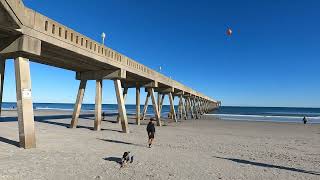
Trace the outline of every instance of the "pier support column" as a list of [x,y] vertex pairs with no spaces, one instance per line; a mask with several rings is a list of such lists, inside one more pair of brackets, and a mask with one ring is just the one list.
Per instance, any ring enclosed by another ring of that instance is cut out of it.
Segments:
[[185,115],[185,116],[187,120],[189,115],[188,110],[188,105],[187,98],[186,97],[182,98],[184,99],[184,103]]
[[188,99],[189,98],[185,97],[185,105],[187,117],[188,120],[190,114],[191,117],[191,114],[189,104]]
[[31,84],[30,69],[29,60],[25,58],[17,57],[14,61],[15,70],[16,86],[16,90],[17,106],[18,116],[19,134],[20,146],[26,149],[32,148],[36,148],[36,143],[35,132],[34,121],[33,106],[31,90]]
[[192,111],[194,111],[192,102],[190,97],[188,97],[188,102],[190,110],[192,120],[195,116],[194,117],[194,112]]
[[[176,118],[175,117],[176,117],[176,114],[175,111],[173,111],[172,109],[170,111],[171,112],[171,117],[170,118],[176,121]],[[172,96],[172,98],[173,100],[172,101],[174,102],[175,96]],[[170,101],[170,97],[169,97],[169,101]],[[173,107],[175,106],[173,105]],[[174,109],[174,110],[176,110]],[[173,114],[175,114],[173,115]],[[175,117],[174,116],[175,115]],[[173,103],[174,104],[174,103]],[[175,119],[174,119],[175,118]]]
[[181,102],[181,109],[182,113],[181,111],[182,115],[182,119],[183,117],[186,121],[187,117],[185,106],[184,99],[182,95],[180,96]]
[[162,94],[159,108],[159,113],[161,117],[161,115],[163,103],[165,96],[165,94]]
[[121,122],[122,130],[124,133],[129,133],[128,124],[127,116],[126,111],[124,99],[122,91],[121,82],[120,80],[114,80],[114,84],[116,93],[118,106],[118,110],[120,117]]
[[197,115],[198,120],[201,116],[200,109],[199,100],[200,99],[196,98],[195,98],[194,102],[195,100],[195,104]]
[[[123,94],[124,104],[126,101],[127,94],[128,92],[128,88],[127,87],[123,89]],[[121,124],[119,123],[121,123],[120,119],[120,115],[118,113],[117,119],[117,123]]]
[[199,113],[196,99],[194,97],[193,99],[192,102],[193,100],[193,105],[195,113],[196,120],[197,119],[199,119]]
[[195,100],[193,97],[192,100],[191,100],[193,105],[193,109],[195,117],[195,119],[198,119],[198,115],[197,108],[195,101]]
[[158,110],[160,113],[160,109],[161,97],[161,93],[159,92],[157,92],[157,104],[159,109]]
[[202,106],[203,114],[206,114],[205,105],[205,100],[202,100]]
[[181,97],[179,96],[178,110],[178,117],[176,118],[182,119],[182,110],[181,101]]
[[5,65],[6,59],[0,57],[0,116],[1,118],[2,108],[3,93],[4,79],[5,69]]
[[171,114],[172,118],[176,123],[177,121],[177,119],[175,109],[173,96],[171,92],[169,94],[169,98],[171,111],[172,113]]
[[209,104],[208,101],[206,101],[205,106],[206,115],[209,111],[208,108],[209,108]]
[[71,128],[76,128],[78,121],[78,120],[80,113],[83,99],[84,95],[87,82],[87,80],[81,80],[80,83],[77,96],[76,102],[75,104],[73,113],[71,123]]
[[197,113],[195,107],[194,99],[192,98],[189,100],[191,101],[191,105],[194,116],[195,119],[197,119]]
[[145,102],[143,111],[142,120],[144,120],[147,112],[149,97],[150,99],[150,92],[148,91]]
[[201,98],[200,103],[201,115],[205,114],[204,113],[204,107],[203,100]]
[[200,99],[198,98],[197,97],[196,101],[198,113],[199,117],[201,117],[201,110]]
[[94,130],[96,131],[100,131],[101,129],[102,110],[102,80],[96,80],[96,89],[95,106],[95,113]]
[[200,116],[201,117],[203,113],[202,114],[202,110],[201,99],[197,99],[198,103],[199,114]]
[[153,107],[157,123],[157,126],[161,126],[161,122],[159,113],[159,109],[158,108],[156,99],[154,94],[154,90],[155,89],[151,88],[147,90],[150,92],[150,93],[153,105]]
[[138,85],[136,88],[136,124],[139,125],[140,125],[140,88]]

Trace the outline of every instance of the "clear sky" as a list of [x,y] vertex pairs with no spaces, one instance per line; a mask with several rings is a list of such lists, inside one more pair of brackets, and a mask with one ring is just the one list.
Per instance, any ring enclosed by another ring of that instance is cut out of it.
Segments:
[[[270,106],[320,107],[320,34],[320,1],[296,0],[230,0],[226,1],[204,0],[93,0],[80,0],[76,1],[66,0],[43,1],[25,0],[27,6],[98,41],[102,31],[107,34],[106,45],[154,69],[162,66],[163,73],[209,96],[222,101],[224,105]],[[38,64],[32,63],[31,68],[33,96],[34,102],[74,102],[79,82],[75,80],[75,73],[68,71]],[[13,63],[8,61],[6,71],[4,101],[15,101],[15,89]],[[104,81],[103,103],[116,103],[112,81]],[[94,103],[94,80],[88,84],[85,96],[84,103]],[[129,90],[128,103],[135,103],[134,90]],[[227,27],[231,27],[234,33],[231,37],[226,37],[225,32]]]

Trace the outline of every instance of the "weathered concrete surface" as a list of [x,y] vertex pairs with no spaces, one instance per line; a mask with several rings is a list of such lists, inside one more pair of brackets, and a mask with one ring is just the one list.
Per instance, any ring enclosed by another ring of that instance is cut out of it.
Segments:
[[[2,94],[5,64],[5,59],[11,58],[15,58],[16,79],[20,142],[21,146],[25,148],[30,148],[35,147],[35,138],[33,112],[31,90],[31,82],[29,60],[35,62],[70,70],[76,72],[76,79],[80,80],[80,84],[72,118],[71,123],[71,128],[76,128],[85,91],[86,84],[88,80],[96,80],[96,89],[94,130],[100,131],[101,127],[102,81],[105,79],[113,80],[117,98],[119,114],[118,118],[124,133],[129,133],[128,123],[125,105],[125,101],[128,88],[136,88],[136,98],[137,108],[136,123],[140,125],[140,88],[145,88],[148,93],[143,112],[142,119],[144,119],[147,109],[150,96],[158,126],[162,126],[160,117],[164,96],[168,94],[171,107],[171,116],[173,120],[177,122],[174,101],[175,97],[183,98],[186,103],[186,109],[191,112],[191,118],[198,118],[203,114],[220,106],[220,102],[212,99],[139,63],[124,55],[111,49],[59,23],[24,6],[22,0],[0,0],[0,106],[2,102]],[[184,104],[180,101],[179,105],[180,119],[184,110],[180,107]],[[158,98],[155,97],[155,92],[158,92]],[[185,118],[187,118],[187,112],[185,112]]]
[[33,106],[31,92],[31,82],[29,65],[29,61],[30,60],[19,57],[14,60],[15,70],[16,81],[17,103],[18,116],[19,132],[20,146],[27,149],[30,148],[34,148],[36,145],[34,123]]

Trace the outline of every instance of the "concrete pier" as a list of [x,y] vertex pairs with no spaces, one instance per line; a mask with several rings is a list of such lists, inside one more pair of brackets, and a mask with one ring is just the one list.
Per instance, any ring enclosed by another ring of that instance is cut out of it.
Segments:
[[[86,87],[88,81],[96,81],[95,118],[93,129],[98,131],[101,129],[102,95],[103,90],[102,83],[105,79],[113,81],[118,105],[119,119],[123,133],[130,133],[125,105],[128,88],[136,88],[136,124],[140,125],[140,121],[145,119],[149,101],[151,99],[157,125],[161,126],[161,116],[162,108],[165,96],[168,96],[172,118],[174,122],[178,121],[175,107],[178,105],[179,119],[199,118],[201,114],[207,113],[219,107],[221,103],[176,81],[133,60],[127,56],[122,54],[79,33],[41,14],[26,7],[21,0],[0,0],[0,103],[2,103],[4,80],[5,63],[6,59],[14,59],[15,63],[19,128],[20,146],[26,148],[32,148],[36,146],[32,101],[31,84],[29,61],[65,69],[75,72],[75,79],[79,81],[79,87],[75,102],[74,110],[70,124],[70,128],[76,128]],[[140,115],[140,88],[145,88],[147,94],[142,114]],[[179,103],[175,106],[174,99],[175,97],[179,98]]]

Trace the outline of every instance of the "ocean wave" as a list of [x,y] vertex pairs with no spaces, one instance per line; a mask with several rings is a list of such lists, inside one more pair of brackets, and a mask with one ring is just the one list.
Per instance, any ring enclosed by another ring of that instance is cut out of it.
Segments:
[[[241,119],[233,118],[229,118],[226,120],[241,121],[247,121],[262,122],[281,122],[292,123],[296,123],[301,121],[296,121],[290,120],[292,121],[288,120],[274,120],[258,119],[253,119],[255,120],[251,119]],[[320,123],[320,122],[316,122],[316,123]]]
[[73,111],[73,109],[60,108],[56,108],[42,107],[35,107],[35,110],[52,110],[67,111]]
[[[297,119],[299,118],[300,119],[304,117],[305,116],[284,116],[286,115],[281,116],[277,115],[279,116],[262,115],[250,115],[234,114],[208,114],[206,115],[217,116],[223,116],[238,117],[249,117],[253,118],[254,117],[259,118],[263,117],[264,118],[297,118]],[[318,117],[306,117],[309,119],[320,119],[320,116],[316,116]]]
[[[208,114],[209,116],[213,116],[219,118],[223,120],[229,120],[246,121],[250,121],[269,122],[288,122],[301,123],[303,117],[301,116],[273,116],[255,115],[247,115],[229,114]],[[316,123],[316,124],[320,123],[320,116],[318,117],[307,117],[309,123]]]
[[5,110],[16,110],[16,108],[3,108],[3,107],[0,109]]
[[310,116],[320,116],[320,113],[312,112],[284,112],[278,111],[280,112],[265,112],[263,113],[270,114],[275,114],[280,115],[278,114],[293,115]]

